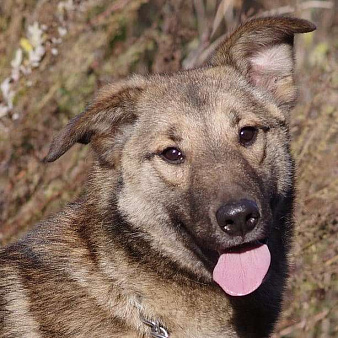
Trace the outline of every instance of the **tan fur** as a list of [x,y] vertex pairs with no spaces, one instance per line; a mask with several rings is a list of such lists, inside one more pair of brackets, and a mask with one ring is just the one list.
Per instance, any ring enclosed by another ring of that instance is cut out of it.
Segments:
[[[91,144],[94,158],[84,197],[40,224],[22,240],[2,250],[0,256],[0,337],[150,337],[150,328],[142,322],[142,318],[158,322],[169,331],[171,338],[240,337],[267,337],[271,332],[280,310],[287,271],[287,255],[292,232],[293,164],[289,150],[288,122],[290,108],[295,102],[292,48],[293,34],[314,30],[314,26],[307,21],[287,18],[256,19],[243,25],[228,38],[204,67],[167,76],[136,77],[104,87],[87,110],[73,119],[54,139],[45,161],[52,163],[76,143]],[[259,239],[268,235],[272,261],[268,278],[256,292],[244,297],[228,297],[212,279],[213,254],[220,250]],[[220,204],[242,198],[253,198],[259,206],[263,221],[245,237],[228,238],[218,225],[215,215]],[[245,148],[238,140],[239,129],[248,126],[257,128],[258,132],[253,144]],[[176,147],[184,152],[184,161],[179,164],[168,163],[161,154],[167,147]]]

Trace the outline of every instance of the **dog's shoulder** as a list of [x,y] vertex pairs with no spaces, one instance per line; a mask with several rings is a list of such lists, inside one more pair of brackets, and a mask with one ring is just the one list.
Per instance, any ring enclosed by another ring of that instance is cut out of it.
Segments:
[[72,242],[75,242],[78,236],[78,226],[81,222],[81,202],[74,202],[65,207],[62,211],[56,214],[52,215],[44,221],[37,224],[34,228],[18,241],[5,247],[0,250],[0,277],[3,282],[7,280],[10,285],[13,282],[7,277],[10,272],[19,271],[24,275],[34,271],[35,275],[40,270],[46,269],[56,263],[59,264],[65,259],[70,256],[69,251]]

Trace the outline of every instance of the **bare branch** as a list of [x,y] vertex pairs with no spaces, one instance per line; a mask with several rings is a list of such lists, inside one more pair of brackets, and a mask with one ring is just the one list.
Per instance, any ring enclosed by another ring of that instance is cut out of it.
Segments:
[[297,10],[301,10],[318,9],[331,9],[335,6],[334,5],[333,1],[309,1],[298,4],[296,8],[296,6],[291,6],[289,5],[266,11],[260,13],[260,16],[281,15],[285,14],[292,13]]
[[219,6],[218,7],[215,17],[213,25],[213,28],[211,36],[213,36],[220,24],[225,17],[225,15],[230,8],[232,9],[233,7],[233,0],[222,0]]
[[203,35],[204,35],[207,28],[207,23],[206,18],[205,7],[203,1],[204,0],[194,0],[194,7],[196,12],[197,18],[198,28],[200,40],[202,40]]

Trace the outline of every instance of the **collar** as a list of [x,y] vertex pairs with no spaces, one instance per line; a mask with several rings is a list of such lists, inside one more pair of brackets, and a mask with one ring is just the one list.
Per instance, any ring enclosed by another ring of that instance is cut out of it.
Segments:
[[156,338],[170,338],[169,334],[167,329],[157,321],[154,321],[146,319],[143,315],[140,314],[140,318],[142,322],[143,323],[151,328],[150,335],[151,337]]

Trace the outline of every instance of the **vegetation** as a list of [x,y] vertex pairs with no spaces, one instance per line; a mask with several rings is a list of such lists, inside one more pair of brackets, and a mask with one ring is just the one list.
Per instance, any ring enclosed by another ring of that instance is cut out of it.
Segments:
[[232,29],[239,21],[256,14],[290,14],[313,20],[319,26],[316,32],[298,37],[296,54],[298,62],[297,76],[299,81],[300,100],[292,117],[293,152],[297,162],[298,200],[296,210],[297,223],[290,278],[283,316],[276,331],[275,337],[338,337],[337,295],[338,252],[337,237],[338,204],[337,137],[338,129],[337,100],[338,72],[334,53],[338,46],[337,29],[335,22],[334,1],[304,1],[196,0],[192,1],[174,0],[55,0],[51,1],[33,0],[1,0],[0,6],[0,243],[4,245],[20,236],[35,223],[55,211],[80,194],[90,162],[87,146],[77,146],[52,165],[41,164],[40,160],[46,154],[52,134],[83,109],[94,93],[102,84],[134,73],[173,72],[183,67],[190,68],[203,62],[221,39],[222,35]]

